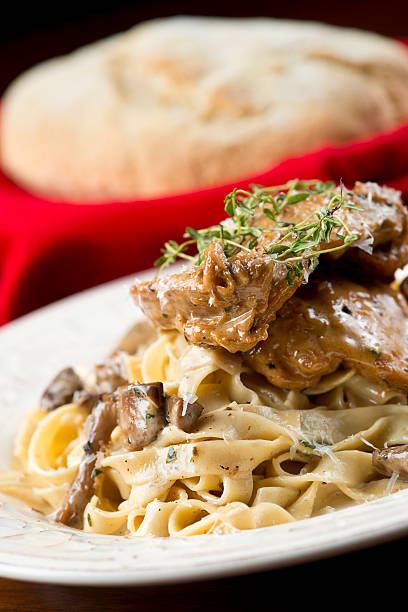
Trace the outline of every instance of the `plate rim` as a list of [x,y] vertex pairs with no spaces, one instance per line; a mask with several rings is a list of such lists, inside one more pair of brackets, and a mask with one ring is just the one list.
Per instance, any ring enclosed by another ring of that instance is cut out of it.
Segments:
[[[403,509],[408,495],[408,489],[377,500],[337,511],[321,516],[288,524],[298,526],[296,530],[307,533],[324,521],[333,520],[329,532],[329,536],[306,549],[299,551],[293,545],[283,554],[273,555],[268,545],[258,557],[253,556],[243,562],[241,557],[219,561],[206,566],[192,564],[180,575],[175,567],[162,566],[159,573],[151,571],[140,571],[137,567],[121,570],[121,574],[97,568],[91,573],[87,572],[54,568],[52,572],[47,567],[24,565],[25,555],[18,557],[19,563],[10,558],[7,563],[0,559],[0,576],[10,579],[40,583],[77,586],[147,586],[218,579],[299,565],[305,563],[339,555],[362,548],[367,548],[408,535],[408,516],[404,517]],[[80,304],[97,298],[106,292],[116,294],[121,286],[128,285],[136,279],[146,279],[151,277],[154,269],[149,269],[134,274],[121,277],[74,294],[29,313],[5,325],[0,328],[0,344],[4,337],[12,337],[27,326],[31,326],[48,318],[61,316],[63,310],[69,309],[71,304]],[[401,515],[394,512],[393,520],[378,511],[378,520],[380,531],[371,529],[366,525],[359,531],[354,529],[354,523],[348,527],[343,524],[350,517],[364,522],[364,518],[376,513],[375,505],[401,511]],[[222,538],[225,543],[233,538],[245,541],[255,530],[227,535],[195,536],[197,540],[204,538]],[[169,549],[178,547],[180,542],[188,538],[154,538],[155,542],[163,540]],[[279,528],[284,527],[279,525],[256,530],[267,534],[282,532]],[[112,538],[124,538],[119,536],[108,536],[87,533],[87,539]],[[330,539],[330,534],[335,531],[335,525],[342,525],[340,538]],[[150,538],[131,538],[136,547],[142,540],[151,542]],[[66,527],[67,532],[77,532]],[[2,546],[2,541],[0,536],[0,554]],[[248,534],[243,539],[241,534]],[[24,541],[24,536],[19,539]]]

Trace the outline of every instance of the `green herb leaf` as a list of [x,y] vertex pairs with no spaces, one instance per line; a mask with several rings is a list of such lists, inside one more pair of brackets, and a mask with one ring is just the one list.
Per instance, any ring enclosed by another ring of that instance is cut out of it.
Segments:
[[306,199],[310,196],[310,193],[297,193],[287,198],[287,204],[292,205]]
[[352,202],[347,202],[343,204],[343,208],[355,210],[361,211],[365,210],[363,208],[357,205]]
[[[216,242],[220,243],[227,258],[232,257],[241,250],[251,251],[260,245],[266,252],[288,267],[286,281],[289,285],[304,277],[305,265],[309,273],[317,266],[319,255],[341,249],[358,239],[357,235],[351,233],[344,222],[336,213],[341,207],[362,210],[354,202],[344,201],[344,185],[340,183],[340,192],[334,191],[335,185],[332,181],[302,180],[295,179],[283,185],[268,187],[254,185],[248,190],[236,188],[224,199],[225,210],[230,219],[215,226],[197,230],[188,226],[185,231],[185,241],[180,244],[170,239],[162,249],[162,255],[153,263],[161,269],[171,264],[179,258],[190,260],[198,266],[203,262],[206,250],[210,244]],[[307,218],[297,224],[280,220],[279,216],[285,207],[304,201],[310,196],[324,194],[325,205]],[[267,248],[260,241],[264,232],[276,232],[277,240]],[[256,210],[264,215],[271,223],[271,227],[259,227],[254,221]],[[341,231],[335,232],[336,237],[343,243],[333,247],[329,246],[333,230],[342,227]],[[194,245],[197,249],[197,256],[190,255],[187,250]],[[351,192],[346,192],[346,196],[355,197]]]
[[167,262],[167,257],[164,255],[155,260],[153,265],[157,267],[162,265]]
[[177,457],[176,452],[173,446],[170,446],[168,450],[168,453],[166,459],[166,463],[169,463],[175,460],[176,460]]
[[200,240],[201,238],[200,234],[194,229],[190,227],[186,227],[185,232],[188,236],[189,235],[197,240]]
[[283,253],[287,251],[288,247],[284,245],[276,244],[277,245],[273,245],[266,250],[266,253],[271,255],[275,254],[279,254]]

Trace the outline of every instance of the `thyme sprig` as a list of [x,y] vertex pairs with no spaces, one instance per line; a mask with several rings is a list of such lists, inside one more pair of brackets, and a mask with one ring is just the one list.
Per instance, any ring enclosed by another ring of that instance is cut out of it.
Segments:
[[[264,232],[278,232],[277,240],[268,248],[262,247],[266,253],[287,266],[287,283],[293,285],[295,278],[302,278],[306,269],[309,273],[317,266],[319,255],[343,249],[359,237],[349,230],[346,224],[337,213],[342,208],[362,210],[353,202],[344,198],[344,185],[340,184],[340,193],[334,191],[335,185],[332,181],[324,182],[317,180],[302,181],[295,179],[285,184],[271,187],[251,186],[251,190],[235,189],[224,198],[225,210],[229,217],[217,225],[198,230],[187,226],[184,236],[186,240],[181,243],[171,240],[165,243],[161,256],[154,263],[161,270],[180,258],[191,261],[198,265],[203,261],[206,248],[213,242],[220,242],[227,258],[241,250],[250,251],[259,245],[259,240]],[[297,224],[280,220],[280,216],[284,208],[296,204],[316,194],[325,194],[328,203]],[[259,210],[271,223],[261,227],[254,224],[254,215]],[[336,237],[342,242],[333,247],[328,247],[332,232],[337,227]],[[194,244],[198,252],[195,256],[188,253]],[[347,191],[347,195],[354,195]]]

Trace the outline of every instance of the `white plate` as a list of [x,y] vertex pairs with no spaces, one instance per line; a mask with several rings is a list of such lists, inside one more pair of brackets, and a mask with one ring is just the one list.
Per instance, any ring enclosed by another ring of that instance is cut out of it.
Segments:
[[[187,581],[233,575],[280,567],[328,556],[388,540],[408,533],[408,489],[373,502],[300,522],[226,535],[197,536],[183,539],[141,538],[92,535],[55,524],[35,513],[31,513],[4,496],[0,506],[0,576],[42,582],[79,585],[140,585]],[[13,440],[24,413],[33,408],[43,388],[56,371],[69,364],[87,368],[107,354],[130,325],[140,317],[128,294],[129,287],[134,278],[125,278],[76,295],[26,316],[0,330],[0,470],[7,467]],[[151,271],[138,275],[144,279],[150,277]]]

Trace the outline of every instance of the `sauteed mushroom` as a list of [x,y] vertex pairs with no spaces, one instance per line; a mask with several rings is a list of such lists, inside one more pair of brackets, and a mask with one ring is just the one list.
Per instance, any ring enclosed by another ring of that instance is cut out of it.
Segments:
[[166,399],[166,415],[168,422],[176,426],[186,432],[191,432],[194,428],[204,408],[197,401],[190,403],[188,401],[177,396],[171,396]]
[[126,439],[125,444],[129,450],[137,450],[144,447],[155,439],[166,424],[165,418],[163,386],[162,383],[152,383],[148,384],[134,384],[118,389],[119,424]]
[[51,411],[59,407],[72,401],[75,392],[83,389],[83,384],[80,378],[72,367],[67,367],[59,372],[52,380],[46,388],[42,395],[40,403],[42,409],[46,411]]
[[68,491],[64,501],[57,513],[56,520],[62,523],[73,526],[80,522],[85,508],[87,504],[90,500],[95,490],[95,468],[97,461],[97,452],[103,451],[117,422],[117,409],[115,396],[111,395],[99,400],[89,418],[89,437],[87,442],[84,447],[84,455],[78,469],[77,475]]

